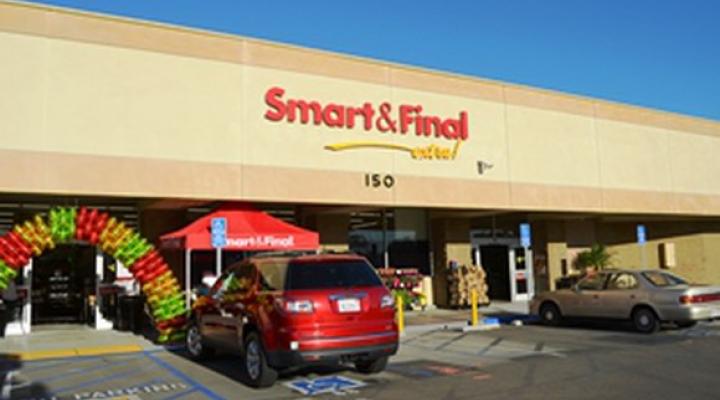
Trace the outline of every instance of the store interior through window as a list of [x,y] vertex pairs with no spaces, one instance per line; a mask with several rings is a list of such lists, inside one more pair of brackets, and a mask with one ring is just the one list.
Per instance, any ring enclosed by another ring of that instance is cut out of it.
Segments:
[[429,246],[427,228],[427,211],[419,209],[368,209],[351,213],[348,242],[350,251],[364,256],[377,268],[413,268],[425,275],[430,275]]

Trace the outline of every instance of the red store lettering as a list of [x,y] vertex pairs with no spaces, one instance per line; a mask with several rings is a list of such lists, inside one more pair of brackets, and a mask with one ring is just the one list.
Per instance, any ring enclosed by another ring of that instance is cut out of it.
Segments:
[[274,122],[286,121],[292,123],[323,125],[330,128],[353,129],[359,121],[365,131],[376,129],[384,133],[389,132],[406,134],[412,130],[417,136],[445,138],[452,140],[468,140],[468,117],[466,111],[461,111],[457,118],[444,118],[437,116],[422,114],[423,107],[419,105],[400,105],[398,109],[398,118],[396,122],[392,114],[392,104],[385,102],[378,107],[369,102],[364,102],[362,106],[356,107],[330,103],[324,105],[316,101],[310,101],[299,99],[284,99],[285,89],[278,87],[272,87],[265,93],[265,101],[268,108],[264,115],[267,120]]

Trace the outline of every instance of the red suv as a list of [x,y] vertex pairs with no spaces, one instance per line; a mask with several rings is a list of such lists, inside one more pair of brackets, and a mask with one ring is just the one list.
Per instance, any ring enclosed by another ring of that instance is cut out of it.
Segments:
[[322,255],[279,256],[275,255],[259,256],[231,266],[216,282],[207,295],[199,298],[193,306],[193,314],[187,336],[187,348],[192,357],[199,358],[212,354],[216,349],[236,351],[242,354],[249,384],[255,387],[270,387],[277,378],[277,371],[307,365],[346,362],[353,362],[358,371],[365,373],[377,373],[384,369],[390,356],[396,354],[398,347],[398,332],[395,320],[394,299],[366,259],[355,255]]

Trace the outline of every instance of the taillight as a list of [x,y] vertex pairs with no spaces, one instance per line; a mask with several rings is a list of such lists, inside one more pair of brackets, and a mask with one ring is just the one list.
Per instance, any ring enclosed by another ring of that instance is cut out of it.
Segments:
[[388,294],[389,295],[384,295],[381,299],[381,305],[380,303],[381,308],[394,308],[395,304],[395,301],[393,296]]
[[314,312],[313,302],[310,300],[306,300],[295,299],[291,300],[285,300],[283,309],[287,312],[293,314],[308,314]]
[[713,293],[715,294],[693,295],[684,295],[680,296],[679,300],[681,304],[688,304],[703,303],[720,301],[720,293]]

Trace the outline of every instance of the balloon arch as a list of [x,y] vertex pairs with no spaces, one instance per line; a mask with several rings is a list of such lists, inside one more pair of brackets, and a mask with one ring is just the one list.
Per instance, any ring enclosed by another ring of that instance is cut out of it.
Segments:
[[51,209],[46,220],[38,214],[31,220],[14,226],[12,230],[0,237],[0,291],[5,289],[9,283],[28,262],[31,257],[38,256],[60,244],[66,243],[73,239],[99,246],[103,252],[110,255],[125,265],[140,284],[150,307],[155,326],[159,334],[157,341],[166,342],[181,338],[186,324],[186,311],[184,297],[177,280],[168,266],[154,246],[132,229],[108,214],[95,209],[67,207]]

